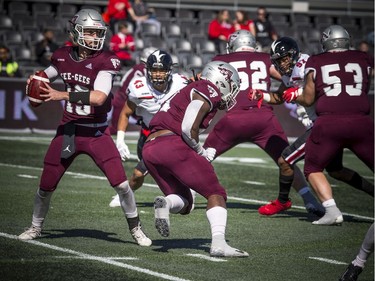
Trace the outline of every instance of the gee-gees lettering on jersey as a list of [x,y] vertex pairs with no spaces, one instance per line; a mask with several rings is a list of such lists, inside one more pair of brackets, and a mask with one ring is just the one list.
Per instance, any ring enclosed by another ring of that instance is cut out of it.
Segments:
[[209,81],[205,80],[200,80],[192,82],[178,92],[170,99],[165,102],[150,122],[150,128],[152,132],[160,130],[167,129],[173,132],[177,135],[182,135],[181,125],[186,109],[192,100],[193,92],[197,93],[206,99],[210,103],[211,109],[209,113],[205,117],[200,125],[200,129],[207,129],[209,125],[216,113],[221,102],[221,96],[219,91],[215,85]]
[[[220,60],[231,64],[238,72],[240,79],[241,79],[240,90],[236,97],[236,104],[227,112],[229,113],[237,110],[246,109],[253,107],[257,107],[257,101],[250,101],[247,97],[250,89],[260,89],[266,92],[269,92],[271,84],[270,74],[269,70],[272,64],[269,54],[257,52],[248,52],[245,51],[241,52],[237,52],[215,56],[212,61]],[[262,104],[262,107],[266,107],[272,109],[272,106],[266,104]]]
[[[74,58],[72,46],[60,48],[54,52],[50,62],[57,70],[65,84],[66,90],[70,92],[87,91],[93,90],[95,79],[100,71],[107,71],[114,75],[117,74],[120,69],[120,63],[116,55],[108,51],[102,51],[97,53],[91,57],[79,61]],[[62,120],[62,124],[72,121],[78,123],[101,123],[107,121],[107,114],[111,109],[111,104],[112,94],[110,94],[105,103],[101,106],[93,107],[95,106],[76,104],[66,101]]]
[[316,95],[316,111],[317,115],[329,114],[342,115],[366,115],[370,113],[370,106],[368,97],[370,73],[374,66],[374,62],[369,55],[363,52],[355,50],[346,50],[344,57],[342,52],[328,52],[311,56],[306,64],[305,73],[314,72],[315,87]]

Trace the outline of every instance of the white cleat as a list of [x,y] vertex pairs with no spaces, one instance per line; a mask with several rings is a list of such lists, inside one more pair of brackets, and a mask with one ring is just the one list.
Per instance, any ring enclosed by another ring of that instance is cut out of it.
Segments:
[[312,224],[317,225],[341,225],[341,224],[344,220],[342,215],[339,215],[335,217],[329,216],[326,214],[320,219],[316,221],[313,221]]
[[149,245],[150,247],[152,243],[151,239],[148,238],[143,231],[141,225],[138,225],[138,226],[134,228],[131,230],[131,234],[133,238],[138,244],[138,245],[148,247]]
[[160,235],[164,237],[168,237],[170,233],[169,209],[169,208],[165,197],[161,196],[157,196],[154,201],[155,219],[155,226]]
[[37,238],[41,236],[41,228],[33,226],[31,226],[31,227],[27,229],[21,234],[17,237],[21,240],[32,240]]
[[223,247],[211,247],[210,252],[210,256],[213,257],[247,257],[250,255],[246,252],[229,246],[230,245],[226,245]]
[[121,206],[119,196],[117,193],[116,195],[112,197],[112,200],[109,205],[111,207],[119,207]]

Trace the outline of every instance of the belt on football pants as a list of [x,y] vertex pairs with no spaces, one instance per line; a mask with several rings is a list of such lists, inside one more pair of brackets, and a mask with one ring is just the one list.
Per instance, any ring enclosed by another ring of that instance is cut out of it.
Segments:
[[162,136],[166,136],[175,135],[175,133],[169,130],[159,130],[161,131],[157,131],[149,135],[146,141],[145,142],[145,143],[155,140],[157,138]]
[[98,123],[94,123],[82,124],[76,123],[77,126],[81,126],[93,128],[108,126],[108,122],[106,121],[107,122]]

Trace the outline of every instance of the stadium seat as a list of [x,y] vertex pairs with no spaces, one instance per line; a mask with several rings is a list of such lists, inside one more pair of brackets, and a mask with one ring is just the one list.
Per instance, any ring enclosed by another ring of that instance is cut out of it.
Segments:
[[57,7],[57,11],[56,15],[59,17],[69,17],[71,18],[78,10],[77,6],[73,4],[59,4]]
[[170,9],[160,8],[155,8],[155,13],[157,21],[158,20],[165,20],[165,19],[169,20],[174,21],[175,19],[171,10]]
[[176,21],[179,23],[189,21],[193,23],[195,23],[199,20],[195,17],[195,12],[191,10],[185,9],[178,9],[180,10],[176,10]]
[[11,45],[23,45],[24,43],[24,41],[21,32],[13,31],[8,31],[4,33],[3,36],[4,43],[10,48]]
[[185,57],[183,61],[183,65],[186,70],[193,69],[194,69],[196,73],[201,72],[201,71],[203,67],[203,61],[201,57],[195,54],[193,54],[189,56],[185,56]]
[[[288,18],[286,14],[282,13],[281,13],[274,12],[269,15],[269,18],[273,25],[276,26],[280,23],[284,24],[288,24]],[[256,19],[256,17],[252,18],[255,19]]]
[[168,46],[165,40],[159,37],[144,37],[143,39],[144,43],[144,47],[155,47],[155,48],[164,50],[168,52],[170,51],[168,48]]
[[21,32],[25,30],[39,30],[39,28],[36,21],[34,17],[30,15],[26,15],[20,14],[17,13],[13,19],[13,24],[16,26],[17,30],[21,31]]
[[0,18],[0,30],[10,30],[14,29],[13,26],[13,22],[11,18],[9,16],[5,15],[1,15]]
[[144,38],[156,37],[160,37],[160,35],[157,28],[154,24],[145,22],[142,22],[141,25],[141,37]]
[[47,3],[33,2],[31,5],[32,16],[34,16],[34,18],[38,18],[41,15],[48,15],[53,16],[54,14],[53,10],[52,9],[52,5],[51,3]]
[[213,54],[213,55],[217,53],[215,43],[207,39],[203,40],[198,43],[200,45],[196,47],[199,48],[198,54],[202,55],[209,54]]
[[29,11],[29,7],[28,3],[24,2],[13,1],[8,4],[8,15],[13,18],[15,14],[19,14],[30,15]]
[[193,52],[193,48],[191,42],[185,39],[181,39],[181,40],[176,41],[173,46],[173,51],[175,54],[186,53],[191,53]]

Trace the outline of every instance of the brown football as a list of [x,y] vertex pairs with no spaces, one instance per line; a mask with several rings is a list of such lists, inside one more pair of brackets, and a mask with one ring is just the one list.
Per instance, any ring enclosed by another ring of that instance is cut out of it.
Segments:
[[26,94],[28,97],[30,103],[33,107],[37,107],[41,105],[44,101],[44,98],[40,98],[40,94],[44,92],[40,89],[40,86],[44,86],[44,83],[49,84],[50,82],[48,78],[48,77],[44,71],[37,71],[33,76],[30,82],[26,87]]

